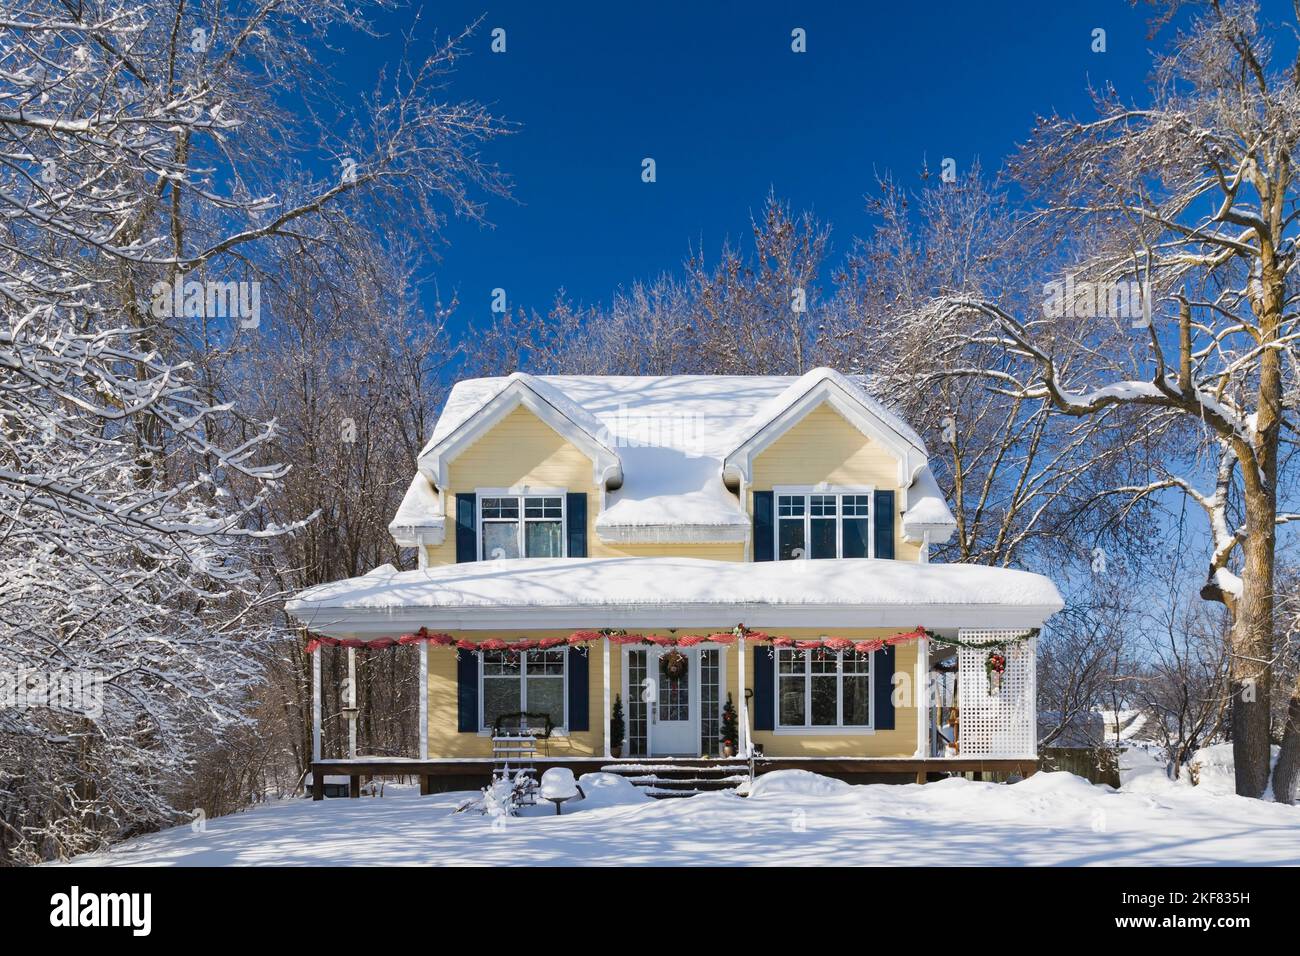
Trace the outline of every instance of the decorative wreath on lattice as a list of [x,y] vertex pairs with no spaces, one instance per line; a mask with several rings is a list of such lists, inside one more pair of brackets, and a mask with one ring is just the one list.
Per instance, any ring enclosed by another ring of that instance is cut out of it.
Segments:
[[661,668],[665,676],[674,680],[679,680],[685,677],[688,667],[688,658],[676,649],[660,657]]
[[1005,655],[996,651],[992,651],[987,655],[985,663],[986,675],[988,679],[990,693],[996,693],[1000,688],[1007,663]]

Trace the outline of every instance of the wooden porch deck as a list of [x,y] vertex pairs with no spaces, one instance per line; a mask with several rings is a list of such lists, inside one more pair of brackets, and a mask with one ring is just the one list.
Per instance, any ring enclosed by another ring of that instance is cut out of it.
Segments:
[[[1037,758],[982,758],[756,757],[752,771],[757,775],[778,770],[801,769],[838,778],[874,782],[873,778],[910,778],[918,783],[925,783],[932,774],[965,773],[991,774],[1008,773],[1027,777],[1039,770]],[[351,779],[350,796],[358,797],[361,778],[412,776],[420,778],[422,795],[452,789],[476,789],[488,783],[495,760],[491,757],[418,759],[414,758],[359,757],[355,758],[312,761],[313,800],[324,799],[325,775],[346,775]],[[708,758],[633,757],[614,758],[586,757],[539,757],[530,763],[541,773],[552,767],[565,766],[578,776],[613,765],[680,764],[684,767],[712,763]],[[735,764],[741,760],[720,758],[715,762]]]

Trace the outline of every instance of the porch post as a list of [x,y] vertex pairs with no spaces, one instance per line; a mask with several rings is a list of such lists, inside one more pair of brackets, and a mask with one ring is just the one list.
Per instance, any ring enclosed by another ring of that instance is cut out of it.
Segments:
[[313,781],[312,800],[322,800],[324,796],[323,778],[318,765],[322,755],[321,729],[322,725],[321,666],[321,649],[319,646],[311,652],[312,694],[312,774]]
[[357,759],[357,701],[355,649],[350,646],[347,650],[348,680],[348,704],[349,742],[348,753],[349,759]]
[[917,746],[916,757],[924,759],[929,757],[931,734],[930,728],[931,712],[928,637],[921,637],[917,643],[917,705],[918,709],[917,730]]
[[427,641],[421,641],[419,645],[419,759],[428,761],[428,655],[429,649]]
[[750,756],[749,722],[748,706],[746,692],[746,641],[741,635],[738,639],[738,692],[740,707],[740,728],[738,754],[746,757]]
[[611,703],[610,697],[611,687],[610,641],[607,635],[602,638],[603,680],[603,700],[602,725],[603,754],[606,759],[611,759],[610,723]]
[[321,649],[319,645],[312,653],[312,760],[317,761],[321,760],[322,754],[322,704],[321,681]]

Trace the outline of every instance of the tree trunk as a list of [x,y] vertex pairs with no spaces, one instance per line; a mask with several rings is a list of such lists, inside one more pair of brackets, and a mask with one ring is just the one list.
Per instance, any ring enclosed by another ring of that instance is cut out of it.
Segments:
[[1259,798],[1267,787],[1270,768],[1270,705],[1274,599],[1273,580],[1275,541],[1275,505],[1270,484],[1246,490],[1247,536],[1244,543],[1243,590],[1233,625],[1230,667],[1231,713],[1236,792],[1240,795]]
[[1297,679],[1289,701],[1279,758],[1273,776],[1273,792],[1275,801],[1290,804],[1295,803],[1297,795],[1297,784],[1300,780],[1300,675]]

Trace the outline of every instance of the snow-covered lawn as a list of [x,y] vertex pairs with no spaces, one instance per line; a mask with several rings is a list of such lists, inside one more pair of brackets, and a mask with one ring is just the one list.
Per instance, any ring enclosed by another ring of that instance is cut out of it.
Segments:
[[1065,773],[1043,773],[1011,786],[952,779],[931,784],[852,786],[803,771],[784,771],[760,777],[750,798],[715,793],[671,801],[650,801],[618,778],[590,774],[582,783],[597,795],[556,818],[549,807],[538,807],[499,826],[480,814],[451,812],[469,793],[420,797],[414,788],[389,786],[383,799],[291,800],[208,822],[204,833],[185,826],[130,841],[109,852],[79,857],[74,865],[442,864],[545,865],[583,864],[666,865],[1178,865],[1237,864],[1300,865],[1300,809],[1189,787],[1168,786],[1117,792]]

